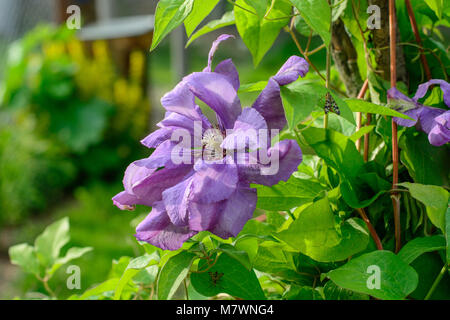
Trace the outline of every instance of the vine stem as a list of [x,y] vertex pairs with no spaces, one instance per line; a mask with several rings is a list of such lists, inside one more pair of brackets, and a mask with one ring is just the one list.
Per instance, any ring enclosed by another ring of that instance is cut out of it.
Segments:
[[433,283],[432,286],[425,297],[424,300],[429,300],[429,299],[432,295],[442,279],[448,269],[448,264],[446,263],[441,270],[439,274]]
[[[412,29],[416,39],[417,44],[421,46],[422,46],[422,43],[418,28],[413,9],[412,8],[410,0],[405,0],[405,2],[409,17]],[[427,79],[430,80],[432,79],[431,71],[430,70],[426,57],[425,57],[423,49],[419,49],[420,53],[420,56],[424,69]]]
[[363,208],[362,208],[357,209],[357,210],[363,220],[366,224],[373,239],[375,243],[378,250],[383,250],[383,247],[380,239],[375,229],[371,223]]
[[[368,88],[368,79],[366,79],[357,97],[357,99],[364,99],[366,93]],[[357,112],[357,131],[359,131],[362,127],[362,112]],[[356,145],[358,152],[359,152],[361,148],[361,139],[359,139],[356,141]]]
[[[396,87],[397,72],[396,67],[396,23],[395,0],[389,0],[389,23],[390,45],[390,79],[392,88]],[[400,202],[398,192],[393,192],[391,195],[393,205],[395,233],[395,253],[399,252],[401,245],[401,236],[400,213]],[[393,188],[395,188],[398,183],[398,168],[399,160],[398,137],[398,132],[397,125],[393,119],[391,120],[392,126],[392,149],[393,171]]]

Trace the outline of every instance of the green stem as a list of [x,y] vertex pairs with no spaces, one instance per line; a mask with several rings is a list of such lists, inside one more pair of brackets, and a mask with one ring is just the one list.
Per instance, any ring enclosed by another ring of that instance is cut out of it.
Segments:
[[432,286],[427,294],[424,299],[425,300],[429,300],[429,299],[432,295],[442,279],[446,272],[448,268],[448,264],[445,264],[437,277],[434,282]]

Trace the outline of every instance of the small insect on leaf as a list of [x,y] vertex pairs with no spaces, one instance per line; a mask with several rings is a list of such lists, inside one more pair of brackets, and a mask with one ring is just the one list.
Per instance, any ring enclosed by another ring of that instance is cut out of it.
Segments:
[[216,286],[221,278],[224,274],[225,273],[220,273],[217,271],[213,272],[209,272],[209,273],[211,280],[212,284],[215,286]]
[[330,112],[337,113],[335,114],[340,115],[340,110],[331,94],[328,91],[325,96],[325,101],[324,110],[326,114]]

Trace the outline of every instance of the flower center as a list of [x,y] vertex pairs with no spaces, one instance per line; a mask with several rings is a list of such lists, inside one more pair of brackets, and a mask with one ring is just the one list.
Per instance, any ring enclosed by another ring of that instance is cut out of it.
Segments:
[[224,155],[224,151],[221,147],[221,143],[223,142],[223,136],[219,129],[208,129],[204,134],[202,138],[202,143],[203,155],[207,161],[219,160],[222,159]]

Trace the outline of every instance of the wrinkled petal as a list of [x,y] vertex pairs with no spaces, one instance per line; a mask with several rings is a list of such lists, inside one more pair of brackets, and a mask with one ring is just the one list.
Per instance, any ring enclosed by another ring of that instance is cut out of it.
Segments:
[[220,214],[223,210],[226,200],[221,202],[203,204],[192,201],[190,201],[188,206],[189,214],[189,226],[191,230],[200,231],[205,231],[213,229],[218,218]]
[[137,227],[135,236],[138,240],[147,242],[164,250],[178,250],[183,244],[183,243],[197,233],[197,232],[190,230],[187,226],[183,227],[176,226],[171,222],[162,202],[155,203],[155,204],[150,213]]
[[141,140],[141,144],[149,148],[155,148],[157,147],[163,142],[170,138],[172,134],[172,129],[168,128],[162,128],[155,131],[149,135],[145,138]]
[[[295,172],[302,161],[302,152],[299,146],[295,140],[282,140],[267,151],[268,157],[262,164],[252,165],[239,165],[239,173],[247,182],[254,183],[270,186],[274,185],[281,181],[287,181],[294,171]],[[270,159],[271,159],[269,163],[264,163]]]
[[124,210],[133,210],[135,209],[135,205],[142,205],[151,206],[152,204],[144,199],[140,199],[137,197],[133,195],[129,194],[125,191],[123,191],[118,194],[112,198],[114,206],[115,204],[119,209]]
[[244,226],[247,221],[252,218],[253,213],[256,207],[257,197],[256,190],[247,187],[240,187],[227,199],[223,207],[215,224],[209,231],[225,239],[237,236]]
[[428,90],[431,85],[440,85],[440,87],[443,92],[443,96],[445,104],[449,107],[450,107],[450,84],[447,82],[443,80],[437,79],[433,79],[429,81],[420,85],[419,86],[413,99],[415,101],[417,101],[425,96]]
[[227,40],[231,38],[236,38],[232,35],[226,34],[222,34],[214,41],[211,47],[208,57],[208,63],[207,67],[202,71],[207,72],[211,72],[212,70],[212,61],[215,53],[218,47],[221,42]]
[[288,84],[297,80],[299,76],[303,77],[308,71],[308,65],[304,59],[293,55],[281,68],[277,74],[269,79],[268,83],[264,90],[260,94],[254,103],[252,107],[256,109],[265,119],[269,129],[276,129],[281,130],[287,123],[280,94],[280,86]]
[[174,186],[165,190],[162,194],[164,204],[168,215],[172,223],[178,226],[183,226],[187,225],[187,209],[188,199],[190,192],[192,183],[192,179],[186,179]]
[[429,107],[425,106],[420,108],[418,113],[419,121],[419,129],[423,131],[428,134],[432,129],[435,124],[435,118],[445,113],[445,110],[437,108]]
[[226,76],[213,72],[199,72],[188,75],[182,80],[187,83],[193,94],[205,103],[216,112],[218,122],[222,129],[231,129],[233,126],[235,121],[241,112],[241,107],[239,98],[236,90]]
[[240,84],[239,75],[237,70],[231,59],[226,59],[218,64],[213,72],[221,74],[227,77],[230,82],[236,91],[240,88]]
[[263,134],[267,135],[267,123],[261,114],[253,108],[244,108],[242,114],[238,117],[232,130],[227,131],[227,134],[221,145],[222,149],[228,149],[241,150],[247,148],[254,150],[263,147],[267,147],[268,138],[263,139],[259,139],[259,135]]
[[421,105],[411,99],[402,93],[395,87],[387,90],[387,98],[388,96],[390,106],[397,111],[406,115],[416,120],[411,120],[395,117],[393,119],[397,124],[403,126],[407,127],[411,127],[415,125],[419,118],[419,109]]
[[161,103],[164,108],[168,111],[177,113],[183,115],[188,118],[194,121],[202,121],[202,118],[199,114],[198,109],[195,103],[195,98],[188,86],[184,81],[181,81],[173,90],[164,95],[161,99]]
[[237,166],[234,164],[224,164],[228,160],[224,158],[223,162],[215,163],[207,163],[206,161],[202,160],[197,161],[194,167],[196,172],[193,176],[192,194],[191,199],[196,202],[203,203],[211,203],[220,201],[226,199],[235,191],[238,180]]
[[132,194],[133,194],[141,199],[146,199],[149,203],[153,203],[162,199],[162,192],[167,189],[177,184],[183,180],[192,170],[192,165],[183,165],[185,164],[172,168],[164,168],[156,171],[146,178],[140,181],[138,185],[135,185],[132,189]]
[[147,159],[138,160],[130,164],[127,168],[124,175],[123,183],[125,190],[129,194],[133,194],[133,188],[141,183],[155,172],[156,168],[150,165],[151,162]]
[[433,126],[429,133],[428,137],[431,144],[435,146],[442,146],[450,141],[450,111],[448,111],[435,118],[435,121]]

